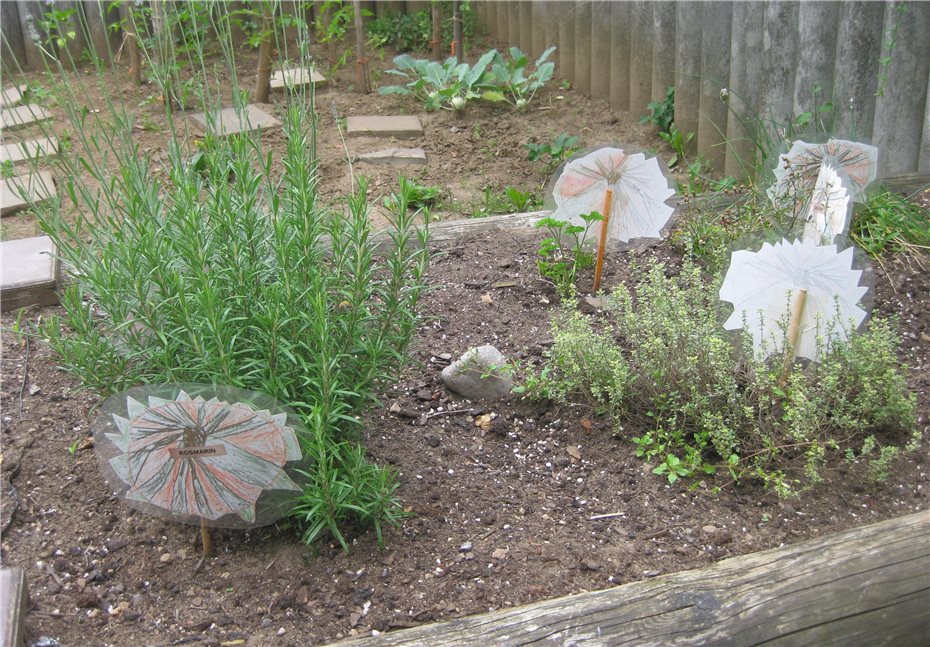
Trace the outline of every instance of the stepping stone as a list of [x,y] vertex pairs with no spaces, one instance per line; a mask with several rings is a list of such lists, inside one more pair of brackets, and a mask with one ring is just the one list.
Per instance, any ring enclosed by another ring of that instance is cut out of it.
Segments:
[[18,567],[5,567],[0,570],[0,644],[14,647],[18,647],[25,644],[25,629],[24,622],[25,616],[29,609],[29,597],[23,569]]
[[325,83],[326,79],[314,69],[308,70],[304,68],[293,68],[289,69],[275,71],[271,77],[270,82],[270,89],[273,91],[284,89],[294,90],[306,85],[311,84],[319,85]]
[[52,305],[58,302],[56,291],[57,283],[57,260],[54,255],[55,249],[53,241],[47,236],[4,241],[0,245],[0,271],[2,275],[0,290],[0,310],[5,311],[36,305]]
[[281,126],[281,122],[273,116],[269,115],[253,104],[249,104],[242,115],[234,108],[223,109],[216,115],[212,125],[208,122],[207,113],[198,113],[190,116],[191,120],[199,127],[205,131],[220,135],[228,135],[251,132]]
[[0,107],[11,107],[15,106],[21,102],[28,86],[24,84],[23,85],[15,86],[3,89],[0,95]]
[[0,182],[0,217],[7,216],[29,207],[31,203],[43,202],[57,195],[56,188],[50,172],[42,171],[37,174],[33,174],[11,177]]
[[21,127],[52,118],[52,115],[39,105],[35,104],[28,104],[10,108],[4,108],[0,113],[0,127],[7,129]]
[[414,137],[422,136],[423,132],[421,122],[417,116],[350,116],[347,120],[347,135]]
[[7,163],[17,163],[23,161],[52,156],[58,153],[59,146],[59,142],[57,138],[42,138],[16,143],[5,144],[0,149],[0,164]]
[[425,165],[427,162],[425,151],[421,148],[389,148],[379,151],[360,154],[356,156],[357,161],[381,165],[393,165],[406,164]]

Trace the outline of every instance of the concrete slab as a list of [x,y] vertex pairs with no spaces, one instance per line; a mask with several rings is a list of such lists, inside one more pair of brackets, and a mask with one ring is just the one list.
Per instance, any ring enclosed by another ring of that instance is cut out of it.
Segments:
[[352,136],[383,136],[406,137],[417,137],[423,134],[421,122],[417,116],[350,116],[347,120],[347,135]]
[[2,90],[0,94],[0,107],[12,107],[17,105],[22,102],[24,94],[25,94],[28,86],[24,84],[21,85],[9,87]]
[[219,135],[228,135],[262,130],[283,125],[280,121],[262,110],[253,104],[249,104],[241,115],[233,108],[224,109],[215,114],[211,124],[206,113],[198,113],[190,116],[191,121],[205,132],[212,132]]
[[7,129],[22,127],[52,118],[51,114],[47,112],[44,108],[36,104],[25,104],[0,110],[0,127]]
[[273,91],[281,90],[286,88],[292,90],[298,89],[309,84],[320,85],[326,83],[326,79],[314,69],[298,68],[293,68],[289,69],[275,71],[272,75],[270,81],[270,89]]
[[0,164],[7,163],[14,163],[45,157],[53,156],[57,154],[59,147],[59,140],[56,138],[41,138],[22,142],[6,144],[0,147]]
[[401,165],[406,164],[421,165],[425,165],[427,162],[425,151],[421,148],[389,148],[383,150],[356,155],[356,161],[379,165]]
[[42,171],[37,174],[19,175],[0,181],[0,217],[11,215],[30,206],[30,203],[35,203],[47,200],[57,195],[56,188],[51,173],[47,171]]
[[47,236],[4,241],[0,245],[0,310],[7,311],[34,305],[51,305],[58,302],[56,291],[58,270],[54,242]]

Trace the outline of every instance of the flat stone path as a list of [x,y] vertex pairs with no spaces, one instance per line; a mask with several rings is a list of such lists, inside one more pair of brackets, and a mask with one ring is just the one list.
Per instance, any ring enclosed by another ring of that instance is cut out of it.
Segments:
[[6,108],[15,106],[22,102],[28,86],[24,84],[17,86],[13,86],[3,89],[0,95],[0,107]]
[[380,136],[413,138],[421,136],[423,132],[422,124],[417,116],[350,116],[347,120],[347,135],[352,136]]
[[389,148],[383,150],[372,152],[359,154],[356,158],[358,162],[382,165],[402,165],[406,164],[417,165],[424,165],[428,162],[424,149],[420,148]]
[[48,236],[4,241],[0,244],[0,307],[4,311],[35,305],[52,305],[58,302],[56,291],[57,283],[57,262],[54,243]]
[[272,75],[270,81],[270,90],[275,91],[284,89],[295,90],[309,84],[319,85],[325,83],[326,79],[312,67],[309,71],[305,68],[291,68],[289,69],[275,71]]
[[283,125],[278,119],[266,113],[254,104],[248,104],[243,115],[234,108],[226,108],[214,114],[211,120],[206,113],[191,114],[190,119],[200,128],[206,132],[212,132],[218,135],[229,135],[262,130]]
[[0,128],[9,129],[21,127],[46,120],[51,119],[52,115],[46,111],[43,107],[35,104],[26,104],[0,110]]
[[25,644],[26,630],[24,623],[25,616],[29,609],[29,601],[28,590],[23,569],[18,567],[5,567],[0,570],[0,644],[18,647]]
[[5,144],[0,149],[0,164],[9,162],[14,164],[23,161],[36,159],[42,157],[48,157],[57,154],[59,147],[59,140],[56,138],[41,138],[22,142]]
[[57,195],[56,188],[51,175],[48,171],[42,171],[37,174],[21,175],[5,179],[0,182],[0,217],[11,215],[30,206],[30,204],[45,201]]

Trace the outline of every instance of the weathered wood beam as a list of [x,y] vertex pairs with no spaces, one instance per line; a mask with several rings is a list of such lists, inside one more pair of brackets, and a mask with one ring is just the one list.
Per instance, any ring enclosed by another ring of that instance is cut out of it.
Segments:
[[665,575],[605,590],[576,595],[371,637],[337,643],[341,646],[527,645],[532,644],[653,645],[764,644],[819,645],[926,644],[930,626],[930,511],[925,511],[785,547],[727,559],[707,568]]

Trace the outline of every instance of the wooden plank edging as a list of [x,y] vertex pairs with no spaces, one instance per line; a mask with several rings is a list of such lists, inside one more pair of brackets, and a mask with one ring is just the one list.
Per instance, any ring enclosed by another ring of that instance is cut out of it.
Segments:
[[590,592],[369,637],[340,642],[338,646],[406,646],[566,644],[579,645],[659,645],[756,644],[768,641],[802,645],[926,644],[930,636],[930,512],[925,511],[783,547],[727,559],[706,568],[669,574],[600,591]]

